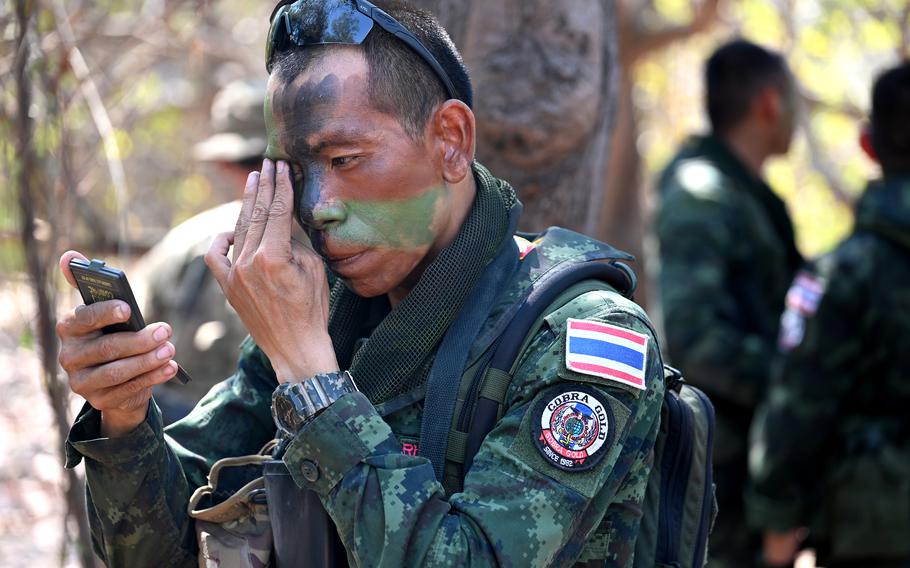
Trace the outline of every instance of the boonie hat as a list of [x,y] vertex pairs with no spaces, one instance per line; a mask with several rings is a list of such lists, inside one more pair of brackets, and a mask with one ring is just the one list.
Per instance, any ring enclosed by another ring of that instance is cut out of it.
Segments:
[[215,96],[211,110],[211,125],[214,132],[210,137],[194,146],[193,157],[199,161],[240,162],[261,157],[265,151],[267,143],[263,110],[263,104],[266,91],[264,83],[253,83],[241,81],[236,81],[227,85]]

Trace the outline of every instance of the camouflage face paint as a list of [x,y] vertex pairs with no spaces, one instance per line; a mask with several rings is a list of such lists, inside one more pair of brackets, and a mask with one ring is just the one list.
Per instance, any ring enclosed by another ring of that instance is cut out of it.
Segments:
[[404,130],[397,117],[374,107],[369,97],[367,64],[358,51],[338,50],[321,58],[319,62],[287,84],[272,74],[266,110],[269,135],[269,156],[289,160],[293,174],[296,217],[308,234],[314,248],[354,290],[367,296],[386,292],[416,278],[441,245],[440,234],[451,226],[447,216],[450,191],[441,175],[431,139],[416,141]]
[[345,223],[332,231],[333,237],[365,246],[371,246],[395,249],[409,249],[431,245],[435,236],[432,229],[432,223],[438,205],[447,192],[444,186],[430,188],[414,197],[391,201],[381,200],[343,200],[342,204],[346,210],[347,218]]
[[287,83],[274,78],[270,82],[269,92],[265,104],[265,116],[268,139],[267,156],[286,159],[291,156],[312,153],[307,140],[323,126],[328,112],[337,106],[341,90],[341,82],[335,74],[327,74],[321,78]]

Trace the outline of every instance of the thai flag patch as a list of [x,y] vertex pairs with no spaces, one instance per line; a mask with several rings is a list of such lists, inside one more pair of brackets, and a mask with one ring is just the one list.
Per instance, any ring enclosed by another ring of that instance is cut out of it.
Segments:
[[784,352],[789,352],[802,342],[806,327],[806,319],[814,316],[825,293],[826,283],[824,279],[818,277],[807,271],[800,270],[786,295],[784,312],[781,317],[781,322],[778,340],[779,348]]
[[642,390],[646,389],[645,380],[648,342],[649,336],[618,326],[585,320],[570,319],[567,322],[566,366],[570,370],[589,375],[598,376]]
[[823,296],[825,289],[825,283],[821,279],[806,271],[800,271],[794,281],[787,293],[785,302],[787,307],[808,316],[814,315]]

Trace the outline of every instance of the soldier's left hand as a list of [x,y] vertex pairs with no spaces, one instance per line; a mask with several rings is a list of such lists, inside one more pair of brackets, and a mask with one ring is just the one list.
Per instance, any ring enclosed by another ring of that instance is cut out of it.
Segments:
[[790,566],[796,558],[803,540],[806,538],[808,531],[806,528],[795,528],[781,532],[775,532],[769,531],[764,533],[763,548],[763,554],[766,565],[771,567],[778,566]]
[[[222,233],[216,237],[205,257],[206,263],[257,344],[269,358],[280,382],[302,380],[318,373],[337,371],[338,366],[328,331],[328,284],[322,260],[313,250],[291,239],[293,223],[293,193],[287,163],[264,160],[261,172],[252,172],[247,181],[240,215],[234,233]],[[234,247],[233,260],[227,257],[232,243]]]

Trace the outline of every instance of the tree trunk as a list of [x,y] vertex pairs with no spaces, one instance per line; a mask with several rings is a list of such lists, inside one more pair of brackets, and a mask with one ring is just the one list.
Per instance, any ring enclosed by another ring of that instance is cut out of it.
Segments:
[[618,81],[615,13],[612,0],[564,0],[556,3],[546,0],[502,0],[495,2],[476,0],[425,0],[416,2],[437,14],[462,52],[475,88],[474,108],[478,125],[478,159],[494,172],[514,185],[525,206],[522,229],[539,230],[555,224],[597,236],[599,230]]
[[[18,196],[20,231],[28,274],[32,282],[37,310],[35,325],[42,365],[42,380],[53,414],[61,463],[64,459],[63,442],[66,438],[70,421],[67,408],[68,390],[59,379],[57,369],[57,337],[55,331],[55,303],[54,289],[47,267],[55,265],[35,237],[36,223],[36,204],[42,191],[38,180],[41,167],[35,150],[34,121],[27,110],[31,107],[33,87],[27,65],[30,53],[28,33],[34,14],[32,4],[26,0],[17,0],[15,13],[17,25],[16,47],[13,74],[15,83],[18,109],[14,125],[16,137],[16,157],[11,168]],[[75,544],[80,565],[84,568],[90,568],[95,565],[88,522],[85,513],[84,486],[74,470],[66,469],[63,490],[66,507],[66,522],[71,520],[75,527]],[[67,538],[65,529],[60,562],[66,557]]]

